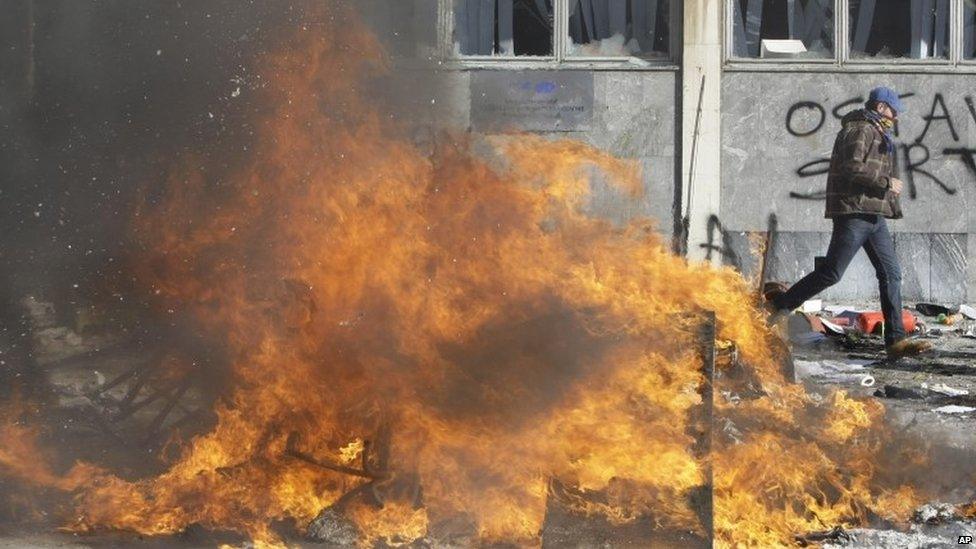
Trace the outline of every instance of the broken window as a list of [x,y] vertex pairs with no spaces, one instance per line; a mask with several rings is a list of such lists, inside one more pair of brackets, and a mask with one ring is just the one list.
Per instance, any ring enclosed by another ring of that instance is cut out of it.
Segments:
[[949,58],[949,0],[885,0],[881,2],[874,0],[850,0],[849,25],[852,58],[905,58],[914,59]]
[[963,23],[964,28],[963,37],[963,49],[962,54],[964,59],[976,59],[976,0],[964,0]]
[[742,58],[832,58],[834,49],[834,0],[732,0],[733,56]]
[[472,56],[551,56],[553,52],[553,0],[454,0],[454,36],[455,50],[459,55]]
[[669,55],[670,0],[569,0],[569,56],[620,56],[665,57]]

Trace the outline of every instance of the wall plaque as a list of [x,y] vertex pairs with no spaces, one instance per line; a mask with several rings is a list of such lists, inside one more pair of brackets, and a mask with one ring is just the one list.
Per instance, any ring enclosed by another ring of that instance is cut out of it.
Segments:
[[583,71],[489,71],[472,72],[470,84],[471,102],[471,126],[476,131],[493,132],[519,130],[540,132],[577,131],[589,131],[593,112],[593,73]]

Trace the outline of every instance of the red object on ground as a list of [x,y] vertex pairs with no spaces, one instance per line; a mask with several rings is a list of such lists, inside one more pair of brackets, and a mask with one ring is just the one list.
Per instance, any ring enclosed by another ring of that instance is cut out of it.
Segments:
[[[869,334],[873,333],[877,329],[879,324],[884,324],[883,313],[875,311],[860,313],[857,318],[857,325],[859,330],[865,333]],[[916,330],[916,318],[909,311],[902,309],[902,317],[904,326],[906,333],[910,333]]]

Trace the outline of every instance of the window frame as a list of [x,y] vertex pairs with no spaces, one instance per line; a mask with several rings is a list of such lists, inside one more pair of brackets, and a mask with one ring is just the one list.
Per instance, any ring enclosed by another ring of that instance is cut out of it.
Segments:
[[964,33],[963,0],[949,0],[949,58],[912,59],[908,58],[855,58],[851,57],[849,18],[850,0],[834,0],[834,58],[814,59],[767,59],[734,57],[733,52],[734,26],[734,0],[725,0],[723,7],[723,69],[737,71],[788,71],[811,72],[881,72],[904,73],[976,73],[976,59],[962,59]]
[[751,64],[762,66],[788,65],[792,67],[797,65],[818,66],[838,65],[841,46],[840,42],[841,32],[838,19],[838,6],[842,3],[846,3],[846,0],[834,0],[834,48],[833,57],[817,58],[805,58],[796,60],[782,59],[768,59],[735,57],[733,53],[734,49],[734,3],[740,0],[724,0],[723,5],[723,61],[724,65],[734,64],[738,65]]
[[681,22],[683,18],[683,0],[669,0],[669,52],[667,57],[649,58],[630,56],[569,56],[569,3],[575,0],[553,0],[553,56],[466,56],[456,55],[454,49],[454,0],[438,0],[438,32],[439,56],[444,64],[450,68],[467,69],[557,69],[580,70],[648,70],[675,71],[679,69],[681,38]]
[[[965,0],[949,0],[955,4],[959,5],[955,12],[955,20],[950,14],[950,32],[954,25],[957,30],[956,35],[950,38],[951,42],[951,46],[956,54],[959,66],[970,67],[976,72],[976,51],[971,59],[965,59],[963,50],[965,39],[965,15],[964,4]],[[973,31],[976,32],[976,27]]]

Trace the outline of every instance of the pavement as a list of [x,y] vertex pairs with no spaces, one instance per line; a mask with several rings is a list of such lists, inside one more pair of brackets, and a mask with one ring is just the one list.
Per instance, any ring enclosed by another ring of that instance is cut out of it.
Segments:
[[[929,462],[921,469],[925,475],[912,481],[929,493],[937,493],[941,503],[964,504],[976,499],[976,351],[976,321],[962,318],[950,326],[939,322],[939,318],[915,313],[921,324],[914,336],[933,343],[933,349],[921,355],[892,361],[886,358],[882,337],[875,335],[864,335],[851,330],[843,335],[815,338],[803,333],[804,323],[794,320],[791,335],[796,381],[814,393],[826,393],[829,389],[840,388],[857,397],[878,399],[885,407],[885,422],[893,434],[892,446],[923,448]],[[825,547],[957,547],[970,536],[976,537],[976,522],[958,517],[945,516],[933,521],[916,520],[902,526],[890,525],[840,532],[823,542]],[[870,309],[878,304],[834,305],[831,309]],[[832,314],[824,312],[822,316],[829,320]]]

